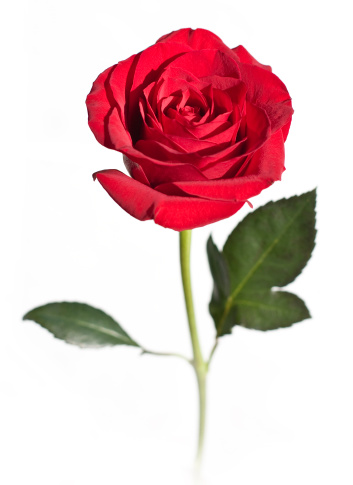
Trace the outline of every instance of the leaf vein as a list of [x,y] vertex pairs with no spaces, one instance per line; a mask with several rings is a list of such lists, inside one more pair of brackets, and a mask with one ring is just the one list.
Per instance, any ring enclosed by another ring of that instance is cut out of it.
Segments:
[[[99,325],[82,320],[76,319],[73,320],[72,318],[64,316],[61,316],[57,319],[69,321],[71,323],[99,332],[130,343],[134,342],[133,340],[118,332],[114,330],[105,327],[99,326]],[[49,319],[52,319],[52,315],[49,315]]]
[[270,305],[263,303],[254,301],[246,300],[237,300],[237,304],[239,305],[243,305],[262,308],[268,309],[277,310],[280,308],[278,306]]

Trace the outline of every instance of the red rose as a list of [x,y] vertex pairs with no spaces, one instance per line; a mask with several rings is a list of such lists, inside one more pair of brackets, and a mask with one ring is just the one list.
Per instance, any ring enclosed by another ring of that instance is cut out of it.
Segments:
[[241,45],[231,50],[217,36],[206,30],[183,29],[162,37],[156,44],[108,69],[98,76],[87,99],[90,127],[98,141],[105,146],[123,153],[125,165],[132,178],[117,170],[104,170],[93,174],[113,199],[130,214],[140,220],[154,219],[157,224],[180,231],[205,225],[228,217],[238,211],[249,198],[256,195],[280,178],[284,168],[284,142],[287,136],[293,111],[286,86],[271,71],[271,67],[260,64]]

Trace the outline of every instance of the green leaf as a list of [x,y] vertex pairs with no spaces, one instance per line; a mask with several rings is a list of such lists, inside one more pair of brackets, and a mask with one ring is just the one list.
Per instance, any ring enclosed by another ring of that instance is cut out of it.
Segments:
[[[310,317],[309,313],[303,301],[291,293],[271,291],[273,287],[283,287],[292,282],[301,272],[310,258],[315,244],[315,212],[316,190],[304,194],[266,204],[244,218],[229,236],[221,253],[208,243],[207,249],[211,270],[214,280],[214,288],[209,310],[214,320],[218,337],[230,333],[233,326],[239,325],[260,330],[267,330],[286,327]],[[215,270],[217,264],[221,265],[221,269]],[[229,290],[225,292],[227,285]]]
[[221,319],[226,300],[230,292],[230,285],[229,270],[226,262],[222,254],[214,243],[211,235],[207,242],[207,254],[211,272],[214,282],[213,292],[210,307],[210,312],[216,322]]
[[71,302],[62,302],[58,303],[50,303],[32,310],[27,313],[23,318],[25,320],[30,320],[34,321],[51,332],[57,338],[80,347],[98,347],[118,345],[126,345],[139,347],[120,326],[114,319],[102,311],[86,304]]
[[229,272],[227,264],[222,254],[214,243],[211,235],[207,242],[207,250],[208,258],[210,266],[211,273],[216,284],[214,288],[214,296],[217,300],[225,297],[229,295],[230,289],[230,285]]
[[230,311],[230,321],[235,322],[236,325],[241,325],[247,328],[261,330],[271,330],[290,326],[294,323],[310,318],[310,314],[303,301],[298,297],[292,293],[281,291],[259,292],[248,296],[248,299],[237,299],[236,305],[233,305]]

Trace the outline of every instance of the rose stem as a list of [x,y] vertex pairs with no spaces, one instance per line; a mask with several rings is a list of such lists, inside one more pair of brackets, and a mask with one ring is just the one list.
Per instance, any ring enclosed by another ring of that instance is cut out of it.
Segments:
[[195,465],[197,470],[199,470],[202,456],[205,431],[206,392],[206,378],[208,366],[203,358],[199,341],[194,310],[191,284],[190,269],[191,230],[188,230],[180,232],[180,256],[181,272],[185,301],[193,353],[193,359],[192,364],[195,371],[198,385],[199,397],[199,426],[198,445]]

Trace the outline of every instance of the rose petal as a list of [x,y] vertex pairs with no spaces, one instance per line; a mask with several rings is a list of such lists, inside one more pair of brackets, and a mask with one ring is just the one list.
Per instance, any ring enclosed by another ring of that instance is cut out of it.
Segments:
[[163,128],[164,133],[169,136],[171,134],[182,137],[193,138],[191,137],[197,138],[189,131],[190,123],[183,116],[174,109],[169,109],[167,114],[161,113],[160,121]]
[[218,128],[220,129],[213,131],[207,139],[207,141],[212,142],[218,145],[226,142],[230,144],[234,144],[234,142],[240,123],[240,121],[235,124],[231,124],[229,121],[223,125]]
[[173,229],[177,231],[189,230],[207,225],[229,217],[236,213],[244,204],[244,202],[236,202],[212,201],[205,199],[186,197],[171,197],[167,196],[158,206],[154,217],[155,223],[167,228]]
[[125,166],[132,178],[144,184],[149,186],[150,185],[148,180],[141,166],[140,166],[136,163],[132,161],[124,155],[123,154],[123,158],[124,164]]
[[207,139],[207,137],[211,136],[219,130],[223,128],[226,129],[228,126],[228,120],[230,119],[232,112],[226,112],[219,115],[211,121],[207,122],[203,124],[197,124],[188,126],[188,131],[192,133],[196,138],[203,139]]
[[214,200],[235,201],[241,201],[245,202],[249,198],[259,194],[264,189],[274,182],[270,179],[265,179],[255,176],[246,176],[232,179],[211,180],[200,183],[188,182],[176,182],[168,184],[162,184],[156,187],[155,189],[168,195],[190,196],[191,195]]
[[153,218],[154,212],[154,207],[164,196],[149,187],[131,178],[119,171],[111,169],[113,170],[104,170],[93,174],[94,180],[98,180],[103,187],[113,199],[116,202],[127,212],[134,217],[142,221]]
[[126,94],[126,104],[125,108],[128,115],[128,125],[131,131],[135,122],[134,118],[138,105],[138,101],[142,94],[144,88],[152,82],[157,80],[165,69],[171,62],[190,50],[187,46],[183,46],[180,44],[171,44],[173,43],[164,44],[160,43],[151,46],[137,55],[133,66],[132,66],[129,78],[124,84],[118,75],[113,74],[111,80],[111,86],[118,91],[123,87]]
[[114,107],[108,115],[106,116],[105,123],[106,128],[105,133],[105,141],[104,145],[119,151],[125,146],[132,146],[132,141],[130,135],[126,130],[118,113],[118,109]]
[[157,142],[160,144],[182,153],[187,153],[187,151],[180,145],[170,136],[166,136],[161,130],[144,125],[142,133],[142,139],[146,141]]
[[200,161],[196,161],[195,165],[202,170],[202,173],[209,179],[224,177],[227,172],[235,167],[239,169],[243,162],[244,156],[249,155],[259,149],[271,137],[270,123],[265,111],[257,106],[247,103],[247,116],[246,121],[247,125],[246,132],[246,137],[227,147],[221,146],[219,151],[215,154],[205,151],[196,153],[201,156]]
[[203,29],[198,29],[184,28],[170,33],[163,36],[157,40],[158,43],[163,42],[173,42],[185,44],[196,50],[208,48],[219,48],[223,46],[227,48],[220,38],[210,31]]
[[202,150],[207,150],[211,148],[215,149],[217,152],[221,148],[214,142],[207,140],[203,140],[197,139],[193,137],[183,137],[172,135],[168,135],[168,138],[177,144],[181,148],[183,152],[191,154],[198,152],[202,152]]
[[291,116],[289,120],[282,128],[282,132],[284,141],[287,139],[290,127],[291,126],[292,116]]
[[240,45],[235,48],[231,49],[237,56],[240,62],[248,64],[255,65],[261,68],[269,71],[272,72],[272,68],[268,65],[264,65],[258,62],[242,45]]
[[[208,78],[211,76],[215,75],[240,79],[241,77],[238,65],[235,60],[219,50],[211,49],[203,49],[205,50],[187,52],[182,56],[177,57],[170,63],[170,67],[177,67],[190,72],[199,79]],[[168,43],[166,44],[156,44],[159,45],[173,45]]]
[[246,139],[235,144],[235,148],[232,146],[222,152],[227,153],[227,157],[224,157],[224,160],[220,160],[215,157],[210,161],[211,157],[209,157],[208,163],[202,168],[202,172],[205,177],[209,180],[219,179],[228,176],[229,173],[236,174],[246,162],[250,156],[246,155],[234,155],[234,152],[240,148],[246,143]]
[[184,163],[179,160],[183,158],[182,153],[172,161],[164,161],[153,158],[132,147],[125,147],[122,151],[129,159],[141,166],[149,181],[152,186],[158,185],[159,183],[175,181],[176,180],[205,180],[208,178],[203,175],[199,169],[190,162],[190,156],[186,154],[188,158],[185,163]]
[[108,94],[105,88],[106,83],[116,66],[113,66],[99,75],[97,79],[93,82],[92,88],[86,99],[86,103],[88,111],[88,123],[98,142],[103,145],[107,144],[109,148],[112,148],[110,140],[106,140],[106,127],[105,119],[111,113],[112,109],[111,99],[108,98]]
[[160,88],[158,95],[158,98],[166,97],[178,91],[183,91],[192,89],[200,93],[200,96],[203,96],[201,92],[202,89],[208,86],[208,83],[202,81],[192,73],[183,69],[170,66],[162,73],[161,77],[164,81]]
[[249,176],[253,175],[270,178],[273,182],[281,179],[282,174],[285,169],[284,163],[285,157],[284,142],[282,130],[280,130],[272,135],[270,139],[258,150],[253,155],[250,159],[249,163],[241,169],[236,176],[243,175]]
[[116,170],[104,170],[94,174],[94,179],[98,179],[100,183],[117,204],[132,216],[142,221],[152,219],[161,226],[179,231],[203,226],[231,216],[241,208],[244,202],[233,202],[213,201],[191,197],[186,197],[168,196],[148,187]]
[[169,162],[174,164],[180,162],[189,163],[193,164],[195,159],[195,155],[187,151],[182,152],[179,150],[153,139],[148,140],[142,139],[136,143],[135,148],[145,155],[149,157],[154,160],[160,160],[165,162]]
[[265,110],[271,123],[271,128],[272,134],[290,122],[293,111],[291,104],[291,99],[285,86],[279,78],[272,73],[257,66],[248,64],[239,64],[241,72],[241,77],[247,86],[247,100]]
[[256,195],[276,181],[281,179],[282,174],[285,169],[284,164],[284,145],[282,132],[278,130],[265,145],[254,153],[250,160],[239,169],[237,174],[229,172],[226,176],[231,176],[234,178],[226,178],[219,180],[209,180],[200,182],[192,181],[175,182],[167,184],[161,184],[155,189],[169,195],[190,195],[207,198],[221,200],[245,200]]
[[238,60],[238,56],[227,46],[223,42],[219,37],[212,32],[205,29],[197,29],[186,28],[174,31],[161,37],[157,42],[160,43],[166,43],[170,42],[183,44],[188,46],[195,50],[210,49],[216,49],[227,54],[227,55],[232,57],[236,60]]
[[246,105],[246,134],[247,138],[246,149],[246,154],[254,151],[261,147],[270,137],[271,133],[271,126],[269,118],[265,109],[254,104],[247,102]]
[[232,112],[233,110],[233,104],[232,100],[227,92],[217,88],[214,87],[213,92],[213,109],[211,113],[214,117],[227,112]]
[[147,86],[143,89],[143,95],[138,99],[142,99],[143,98],[143,96],[146,101],[148,109],[151,110],[150,113],[153,116],[157,115],[156,114],[156,110],[157,104],[155,92],[158,90],[158,86],[156,82],[152,82]]

